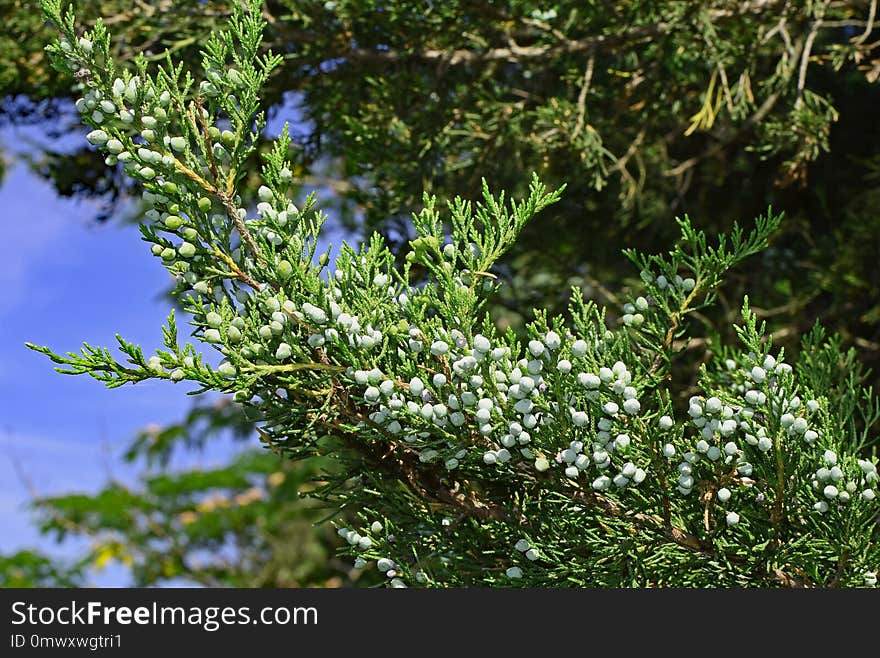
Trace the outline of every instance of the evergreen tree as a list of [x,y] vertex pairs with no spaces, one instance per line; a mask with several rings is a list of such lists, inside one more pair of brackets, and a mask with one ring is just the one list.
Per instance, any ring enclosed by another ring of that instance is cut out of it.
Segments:
[[83,86],[77,105],[92,145],[140,185],[148,209],[141,224],[144,239],[178,281],[175,293],[191,320],[195,339],[220,353],[222,361],[214,368],[193,343],[180,344],[173,312],[164,331],[165,349],[152,356],[120,337],[121,361],[105,348],[86,345],[78,355],[35,346],[69,374],[88,374],[111,388],[151,379],[192,382],[200,390],[229,393],[248,410],[266,447],[294,461],[324,457],[333,464],[312,494],[339,509],[357,510],[358,521],[338,528],[358,568],[375,563],[389,585],[503,585],[874,586],[879,565],[876,461],[864,458],[880,409],[854,356],[817,326],[805,335],[797,361],[775,346],[745,299],[734,343],[714,338],[712,355],[695,376],[679,376],[672,367],[691,332],[690,319],[715,303],[727,271],[764,249],[782,217],[769,211],[747,232],[737,225],[713,241],[687,218],[678,221],[679,241],[666,253],[625,252],[641,282],[616,319],[572,289],[564,315],[537,310],[524,338],[498,329],[486,311],[500,287],[497,264],[535,214],[553,214],[564,194],[533,177],[518,202],[482,186],[478,202],[453,197],[444,207],[428,194],[415,214],[400,261],[378,233],[357,249],[344,245],[334,265],[316,249],[324,217],[311,197],[298,205],[292,197],[291,138],[286,128],[264,153],[259,171],[251,166],[264,122],[258,93],[283,58],[259,49],[265,22],[256,1],[235,7],[229,25],[205,41],[201,80],[170,57],[156,69],[142,55],[121,69],[112,57],[104,22],[80,35],[72,12],[62,13],[59,0],[42,0],[45,12],[62,34],[50,50],[57,69],[75,74]]

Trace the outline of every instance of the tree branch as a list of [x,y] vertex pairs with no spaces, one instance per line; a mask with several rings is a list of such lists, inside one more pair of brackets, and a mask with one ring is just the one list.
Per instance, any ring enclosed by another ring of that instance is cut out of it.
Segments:
[[519,46],[512,44],[507,47],[491,48],[484,51],[478,51],[466,49],[428,49],[409,52],[396,50],[375,50],[355,48],[340,55],[348,59],[364,61],[393,62],[416,60],[431,62],[441,62],[450,66],[495,61],[508,61],[515,62],[531,59],[549,58],[609,47],[634,40],[639,41],[667,32],[671,26],[667,23],[661,22],[654,25],[637,27],[618,34],[592,36],[574,40],[568,40],[556,45],[550,44],[535,46]]

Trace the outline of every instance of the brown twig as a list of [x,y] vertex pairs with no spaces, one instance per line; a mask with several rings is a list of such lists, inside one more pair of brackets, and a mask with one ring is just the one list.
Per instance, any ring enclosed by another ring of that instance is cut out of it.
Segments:
[[[615,518],[629,519],[639,527],[659,534],[679,546],[695,553],[716,559],[720,557],[732,563],[739,564],[744,564],[746,560],[734,555],[721,555],[710,545],[705,543],[698,537],[678,527],[666,525],[663,520],[644,513],[633,513],[620,509],[615,502],[599,494],[578,492],[575,496],[598,507]],[[807,579],[792,575],[777,567],[769,570],[767,574],[772,580],[785,587],[798,588],[809,587],[811,583]]]
[[668,23],[661,22],[654,25],[642,26],[624,31],[618,34],[591,36],[573,40],[566,40],[557,45],[521,46],[510,44],[506,47],[491,48],[483,51],[463,49],[450,50],[438,49],[429,49],[407,52],[392,50],[381,51],[355,48],[345,53],[344,57],[354,60],[385,62],[396,62],[410,60],[435,61],[444,63],[449,66],[474,63],[498,61],[520,61],[526,59],[544,58],[589,51],[627,42],[632,39],[643,40],[666,32],[670,27]]
[[[262,254],[243,222],[238,215],[238,209],[232,199],[231,192],[218,186],[221,185],[221,179],[214,155],[208,127],[203,115],[201,105],[198,101],[194,101],[197,112],[188,111],[184,112],[190,121],[193,131],[197,134],[201,134],[204,141],[204,149],[207,153],[215,183],[210,183],[175,158],[175,167],[185,175],[196,182],[207,192],[215,196],[221,203],[228,217],[235,227],[242,240],[256,257],[262,260]],[[198,114],[198,122],[194,115]]]
[[595,52],[591,52],[585,70],[577,104],[578,113],[575,127],[570,138],[574,140],[580,133],[583,129],[586,115],[586,101],[592,79],[595,62]]
[[681,320],[689,311],[689,307],[691,303],[696,297],[701,288],[699,280],[688,296],[682,303],[678,311],[674,312],[671,316],[671,322],[661,347],[661,354],[658,354],[647,374],[649,378],[656,374],[662,365],[663,361],[663,355],[672,346],[676,333],[679,329]]
[[216,245],[212,245],[214,248],[214,254],[226,263],[231,269],[234,276],[256,290],[259,290],[260,284],[254,279],[240,268],[230,256],[224,252]]
[[858,47],[864,43],[873,30],[877,11],[877,0],[871,0],[869,10],[868,16],[863,33],[853,41],[853,44]]
[[224,191],[218,191],[215,193],[226,211],[227,216],[231,220],[242,239],[247,245],[251,252],[257,257],[262,260],[262,254],[246,227],[243,221],[238,215],[238,210],[232,200],[231,196]]
[[195,128],[195,121],[192,116],[194,114],[197,116],[201,134],[204,141],[204,149],[207,155],[214,181],[214,186],[219,186],[221,178],[215,157],[213,151],[213,144],[210,135],[207,123],[205,119],[204,112],[200,99],[197,98],[192,101],[195,108],[195,113],[190,109],[190,117]]
[[800,107],[803,101],[803,93],[805,88],[807,71],[811,52],[814,41],[822,24],[822,19],[820,18],[813,23],[810,31],[807,36],[801,56],[797,84],[797,95],[794,106],[796,108]]

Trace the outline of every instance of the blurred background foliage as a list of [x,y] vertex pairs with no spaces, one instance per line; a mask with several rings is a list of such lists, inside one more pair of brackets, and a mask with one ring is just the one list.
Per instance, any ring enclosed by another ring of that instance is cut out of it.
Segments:
[[[249,449],[241,452],[220,468],[146,472],[135,487],[113,481],[96,495],[69,495],[35,500],[42,531],[61,540],[71,534],[93,539],[86,563],[100,569],[113,559],[130,568],[133,584],[140,587],[182,582],[211,587],[338,587],[352,584],[360,575],[351,565],[334,557],[335,532],[330,524],[315,525],[326,513],[311,499],[301,497],[320,481],[321,465],[315,462],[293,465],[268,452]],[[150,437],[168,433],[168,428],[148,431]]]
[[82,575],[87,563],[61,565],[37,551],[29,550],[21,550],[8,555],[0,554],[0,587],[6,588],[39,587],[77,587],[82,586],[84,579]]
[[[492,312],[499,323],[519,330],[533,307],[562,311],[573,284],[614,313],[636,280],[620,249],[663,250],[676,236],[675,216],[686,214],[700,227],[719,233],[763,213],[769,205],[786,213],[782,229],[752,268],[736,271],[682,361],[703,361],[732,322],[746,292],[779,343],[796,352],[799,337],[818,320],[841,336],[875,372],[867,383],[880,382],[880,120],[880,37],[877,0],[709,0],[705,2],[476,0],[342,0],[331,2],[267,1],[268,46],[286,57],[265,95],[275,117],[292,121],[297,175],[304,190],[320,188],[324,204],[355,237],[376,229],[400,246],[410,237],[409,213],[419,208],[423,194],[477,196],[482,176],[495,188],[521,195],[533,170],[549,185],[568,184],[563,201],[531,224],[505,263],[503,292]],[[311,529],[321,510],[300,501],[296,490],[319,476],[324,465],[291,473],[270,455],[247,453],[217,472],[146,475],[138,491],[113,484],[96,497],[67,497],[38,501],[35,506],[46,532],[95,537],[94,561],[116,559],[130,563],[137,584],[153,584],[181,576],[203,584],[242,585],[351,584],[359,575],[330,560],[336,538],[326,528]],[[0,121],[43,121],[58,135],[79,131],[70,106],[77,90],[49,68],[41,50],[51,36],[33,0],[0,0],[5,29],[0,36]],[[87,21],[104,15],[122,60],[139,51],[158,59],[167,48],[197,70],[200,42],[228,17],[229,3],[197,0],[78,0],[78,14]],[[75,151],[42,149],[29,162],[63,194],[102,198],[107,219],[130,191],[117,170],[108,169],[82,141]],[[128,458],[145,460],[147,470],[163,467],[176,444],[197,447],[221,430],[252,437],[251,426],[232,405],[204,405],[176,426],[145,433],[136,439]],[[42,584],[53,572],[26,555],[20,568]]]

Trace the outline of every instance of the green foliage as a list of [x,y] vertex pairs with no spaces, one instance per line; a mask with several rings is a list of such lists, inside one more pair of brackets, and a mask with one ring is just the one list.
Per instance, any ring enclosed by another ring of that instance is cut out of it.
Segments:
[[0,587],[5,588],[64,587],[76,587],[82,585],[84,564],[76,564],[64,565],[36,551],[28,550],[21,550],[11,554],[0,554]]
[[142,457],[148,466],[157,465],[164,467],[170,464],[175,449],[201,450],[209,440],[223,434],[230,435],[236,439],[250,438],[254,426],[241,414],[241,407],[227,398],[221,398],[212,402],[198,401],[180,421],[163,427],[150,426],[139,432],[124,454],[125,461],[134,461]]
[[82,564],[100,569],[112,561],[128,566],[136,586],[154,586],[164,583],[185,581],[206,586],[247,587],[337,586],[351,583],[360,573],[331,558],[337,539],[329,527],[315,529],[315,523],[327,513],[312,501],[302,501],[301,492],[311,487],[322,471],[320,462],[281,463],[276,456],[260,451],[246,450],[222,467],[145,474],[136,488],[113,482],[95,495],[73,494],[40,499],[33,503],[43,532],[61,541],[71,535],[90,537],[91,547]]
[[[61,30],[61,41],[48,48],[58,69],[87,73],[78,106],[92,144],[143,186],[148,209],[142,223],[143,238],[179,281],[175,293],[191,319],[192,335],[223,355],[213,368],[191,342],[180,346],[173,313],[164,332],[166,349],[148,359],[138,347],[119,339],[124,361],[92,345],[65,356],[35,345],[67,374],[89,374],[112,388],[149,379],[167,379],[234,396],[257,422],[264,445],[296,462],[320,457],[330,465],[311,495],[359,518],[338,528],[358,569],[374,561],[389,585],[666,586],[874,586],[880,560],[876,462],[862,457],[878,415],[873,395],[860,391],[861,380],[844,378],[831,355],[839,345],[814,331],[806,341],[816,355],[791,366],[746,302],[738,342],[715,346],[723,354],[700,368],[696,390],[671,367],[696,311],[713,301],[730,269],[763,248],[781,219],[769,212],[748,234],[738,227],[714,241],[685,217],[678,245],[666,256],[629,252],[643,283],[617,323],[574,288],[566,314],[537,311],[524,339],[498,329],[486,313],[498,286],[498,261],[532,216],[562,199],[533,176],[523,201],[508,201],[483,185],[482,201],[450,200],[444,212],[430,195],[413,218],[414,236],[401,265],[378,233],[357,249],[344,244],[334,266],[316,250],[324,217],[310,197],[300,208],[292,201],[288,130],[267,152],[258,182],[244,172],[262,125],[257,93],[278,59],[269,54],[252,60],[264,26],[257,1],[236,7],[228,29],[204,48],[204,80],[198,84],[171,59],[154,73],[142,58],[135,71],[115,72],[103,23],[79,37],[73,16],[62,16],[59,0],[43,0],[45,13]],[[234,466],[216,472],[147,480],[148,498],[184,491],[244,487],[248,479]],[[110,490],[100,527],[127,523],[118,509],[134,505],[131,492]],[[196,524],[198,537],[217,542],[226,516]],[[244,183],[255,188],[256,209],[245,206]],[[858,407],[865,423],[842,416]]]

